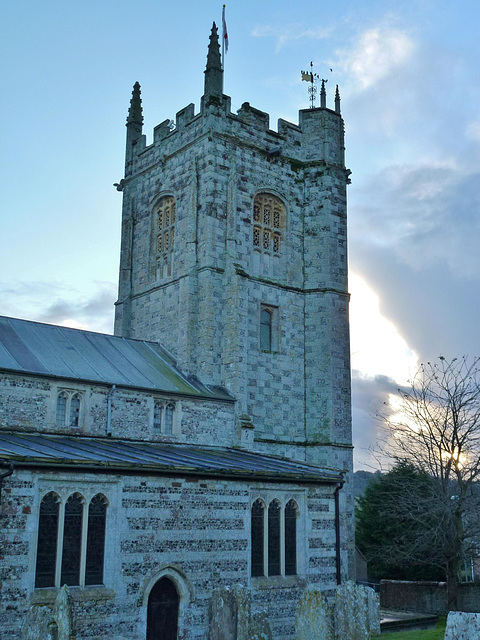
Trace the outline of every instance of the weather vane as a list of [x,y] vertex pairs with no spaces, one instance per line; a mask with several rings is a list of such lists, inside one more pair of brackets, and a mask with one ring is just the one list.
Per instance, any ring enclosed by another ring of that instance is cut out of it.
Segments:
[[311,83],[308,89],[309,97],[311,105],[309,107],[313,109],[315,107],[315,103],[317,91],[317,86],[316,88],[315,83],[319,78],[318,74],[313,72],[313,61],[310,62],[310,72],[301,70],[302,81],[306,81]]

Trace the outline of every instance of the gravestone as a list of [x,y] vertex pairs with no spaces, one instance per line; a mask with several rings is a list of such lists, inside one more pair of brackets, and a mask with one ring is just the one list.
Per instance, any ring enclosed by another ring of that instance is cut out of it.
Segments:
[[53,606],[35,604],[31,606],[25,618],[22,628],[22,632],[21,636],[22,640],[75,640],[75,635],[73,625],[72,604],[68,588],[65,584],[59,591]]
[[223,587],[214,591],[210,605],[209,640],[272,640],[271,631],[266,614],[262,612],[252,613],[251,598],[250,591],[241,585],[233,587]]
[[304,592],[298,604],[296,618],[296,631],[295,640],[333,640],[334,636],[333,631],[332,616],[322,592],[316,588],[310,588]]
[[480,637],[480,613],[450,612],[448,615],[445,636],[445,640],[478,640]]
[[335,606],[334,610],[335,628],[335,640],[368,640],[373,636],[380,634],[380,628],[379,597],[372,589],[350,581],[336,587],[335,594]]

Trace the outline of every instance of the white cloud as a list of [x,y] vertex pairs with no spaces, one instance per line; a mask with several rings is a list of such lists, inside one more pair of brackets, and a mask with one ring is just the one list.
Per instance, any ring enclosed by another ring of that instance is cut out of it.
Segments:
[[332,30],[331,27],[313,27],[305,28],[305,25],[297,24],[282,25],[270,26],[271,25],[256,26],[253,30],[251,35],[258,38],[265,37],[275,38],[276,42],[276,50],[277,52],[287,44],[301,39],[316,40],[328,38]]
[[359,35],[350,48],[337,51],[335,65],[345,73],[353,83],[356,89],[362,91],[375,85],[394,73],[412,59],[416,48],[415,43],[406,31],[383,25],[365,31]]

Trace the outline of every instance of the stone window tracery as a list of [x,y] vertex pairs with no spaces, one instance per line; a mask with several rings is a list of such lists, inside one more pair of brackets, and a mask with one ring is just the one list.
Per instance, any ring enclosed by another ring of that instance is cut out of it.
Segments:
[[71,586],[98,585],[103,584],[103,574],[107,501],[102,494],[95,495],[89,504],[79,492],[72,493],[65,502],[54,492],[48,492],[41,501],[39,514],[35,582],[35,588],[52,587],[59,587],[64,584]]
[[55,424],[59,426],[66,426],[79,427],[81,422],[82,402],[82,397],[80,393],[72,390],[65,390],[65,389],[58,392],[55,413]]
[[299,510],[296,501],[291,499],[284,505],[277,499],[271,500],[268,507],[262,499],[258,498],[252,505],[251,512],[251,573],[252,577],[266,576],[297,575],[297,519],[299,515]]
[[179,412],[175,402],[171,401],[157,400],[154,402],[153,419],[153,428],[155,432],[167,435],[172,435],[176,430],[176,423],[179,419],[178,414]]
[[171,196],[167,196],[160,199],[157,205],[156,210],[155,230],[156,236],[156,263],[157,277],[163,277],[171,275],[172,269],[176,215],[176,207],[175,198]]
[[281,248],[282,236],[285,226],[285,207],[280,198],[268,193],[260,193],[254,198],[253,220],[254,224],[253,229],[253,246],[256,250],[273,255],[279,255]]

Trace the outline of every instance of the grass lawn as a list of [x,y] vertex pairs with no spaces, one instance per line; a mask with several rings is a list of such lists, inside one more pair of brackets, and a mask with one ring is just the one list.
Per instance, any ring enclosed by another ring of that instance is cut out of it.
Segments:
[[398,632],[382,634],[375,637],[384,640],[444,640],[446,622],[446,618],[440,618],[435,629],[411,631]]

